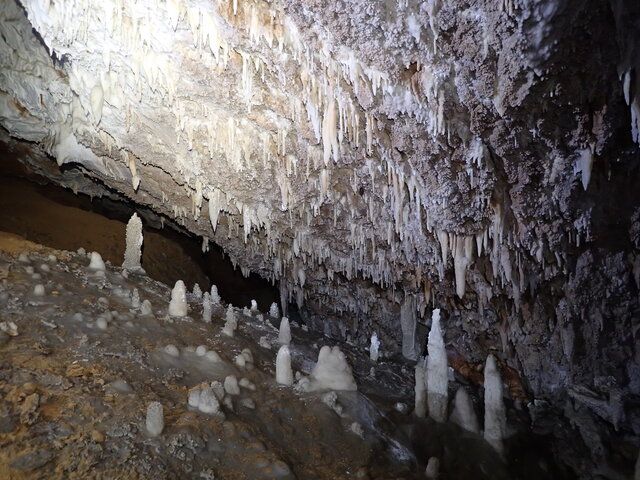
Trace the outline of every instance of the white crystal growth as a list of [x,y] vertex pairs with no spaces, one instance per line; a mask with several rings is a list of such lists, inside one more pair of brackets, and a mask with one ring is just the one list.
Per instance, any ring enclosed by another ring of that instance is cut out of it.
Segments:
[[379,340],[376,332],[374,332],[371,337],[369,354],[372,361],[377,362],[377,361],[379,357],[379,348],[381,344]]
[[204,387],[200,392],[198,409],[202,412],[208,414],[213,414],[218,413],[220,409],[220,405],[218,400],[212,388],[210,387]]
[[286,345],[282,345],[278,351],[276,359],[276,382],[279,384],[286,385],[288,386],[293,385],[293,373],[291,365],[291,361],[289,347]]
[[497,367],[496,360],[494,356],[490,354],[487,358],[484,371],[484,403],[485,407],[484,430],[484,439],[495,448],[498,452],[502,454],[504,450],[503,444],[506,428],[506,413],[503,398],[503,387],[501,377]]
[[149,435],[153,436],[157,436],[161,434],[164,428],[164,422],[163,407],[161,403],[154,401],[149,404],[147,409],[146,418],[146,428]]
[[289,320],[287,317],[282,317],[280,324],[279,333],[278,339],[280,344],[285,345],[289,345],[291,341],[291,334]]
[[479,433],[479,425],[477,416],[470,396],[464,387],[460,387],[456,393],[454,401],[454,409],[451,416],[451,420],[465,430],[475,433]]
[[127,224],[126,231],[126,247],[124,259],[122,266],[123,269],[134,271],[141,270],[141,250],[143,242],[142,223],[136,212],[131,217]]
[[427,362],[427,397],[429,416],[434,420],[438,422],[444,422],[447,418],[448,386],[448,368],[447,357],[440,325],[440,309],[434,309],[432,316],[432,325],[429,333],[427,349],[428,353]]
[[311,373],[310,378],[310,390],[345,390],[356,391],[357,387],[350,367],[344,354],[338,346],[331,347],[327,346],[323,346],[319,353],[318,360]]
[[278,318],[280,315],[278,306],[275,302],[271,304],[269,311],[269,316],[273,318]]
[[171,293],[171,300],[169,306],[168,312],[170,316],[175,317],[183,317],[187,315],[187,309],[186,288],[184,283],[182,280],[178,280],[175,285]]
[[105,265],[100,254],[97,252],[91,252],[90,262],[89,267],[90,270],[97,271],[105,271]]

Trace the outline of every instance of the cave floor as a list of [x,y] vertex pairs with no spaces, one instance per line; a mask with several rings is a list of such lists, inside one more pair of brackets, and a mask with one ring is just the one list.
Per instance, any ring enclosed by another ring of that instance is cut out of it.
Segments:
[[[88,270],[88,254],[49,249],[11,234],[0,233],[0,322],[14,322],[18,332],[0,333],[0,479],[145,478],[261,479],[266,478],[334,479],[341,478],[399,479],[424,478],[424,468],[430,455],[440,458],[442,478],[512,478],[505,463],[478,437],[449,424],[438,424],[411,416],[413,397],[413,370],[389,358],[374,365],[360,348],[340,344],[353,368],[359,392],[337,392],[337,406],[323,399],[324,393],[304,393],[275,384],[275,358],[278,347],[277,321],[261,313],[238,308],[239,327],[234,338],[221,335],[226,306],[214,306],[212,323],[203,323],[201,302],[189,295],[189,317],[174,320],[167,316],[170,288],[144,275],[125,275],[107,262],[105,276]],[[224,416],[206,415],[187,406],[188,389],[203,382],[222,381],[228,374],[251,383],[222,408]],[[291,352],[294,371],[309,374],[321,346],[313,335],[293,322]],[[150,438],[144,426],[147,405],[154,400],[163,403],[166,425],[161,436]],[[132,303],[133,288],[152,305],[152,315],[144,315]],[[245,347],[252,351],[253,363],[241,368],[233,360]],[[194,352],[201,345],[217,352],[223,361],[215,362]],[[178,358],[164,350],[169,343],[179,347]],[[34,294],[35,284],[44,285],[44,297]],[[107,325],[99,325],[98,318],[108,319]]]

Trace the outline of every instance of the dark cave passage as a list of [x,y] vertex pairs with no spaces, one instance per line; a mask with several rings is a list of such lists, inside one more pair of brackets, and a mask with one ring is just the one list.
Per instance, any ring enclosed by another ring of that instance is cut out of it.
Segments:
[[[122,265],[125,248],[125,233],[127,221],[136,210],[133,205],[107,198],[93,198],[81,193],[75,194],[69,190],[53,184],[30,172],[3,147],[0,159],[0,230],[19,235],[28,240],[53,248],[75,251],[80,248],[100,253],[104,260],[116,266]],[[168,225],[163,228],[155,228],[144,220],[150,216],[150,211],[142,211],[144,234],[142,265],[150,277],[172,287],[177,280],[183,280],[190,291],[197,282],[203,290],[209,289],[212,283],[216,285],[223,300],[238,306],[248,306],[253,298],[257,300],[260,310],[268,310],[272,302],[280,303],[278,289],[254,273],[245,278],[239,269],[235,269],[229,259],[217,245],[209,244],[209,251],[202,253],[201,240],[185,232],[180,232]],[[157,216],[152,223],[159,224]]]

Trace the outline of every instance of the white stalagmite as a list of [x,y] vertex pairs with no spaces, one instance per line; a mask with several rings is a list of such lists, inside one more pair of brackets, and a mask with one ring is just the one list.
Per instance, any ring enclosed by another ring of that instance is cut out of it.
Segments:
[[171,299],[168,312],[170,316],[175,317],[183,317],[187,315],[187,311],[186,288],[184,283],[182,280],[178,280],[175,285],[171,293]]
[[436,480],[439,476],[440,462],[437,457],[430,457],[428,461],[425,473],[426,478],[432,480]]
[[285,345],[289,345],[291,341],[291,336],[289,320],[287,317],[282,317],[279,329],[279,335],[278,339],[280,344]]
[[202,299],[202,295],[203,295],[202,291],[198,283],[195,283],[193,287],[192,293],[193,295],[196,299]]
[[150,436],[157,436],[161,434],[164,428],[164,423],[163,406],[159,402],[155,401],[149,404],[147,409],[146,420],[146,428]]
[[319,353],[318,360],[311,373],[310,380],[309,390],[347,390],[356,391],[357,387],[350,367],[344,354],[338,346],[331,347],[327,346],[323,346]]
[[291,361],[289,347],[286,345],[282,345],[278,351],[276,359],[276,382],[280,384],[289,386],[293,384],[293,373],[291,365]]
[[141,263],[141,249],[143,242],[142,223],[136,212],[131,217],[127,224],[126,231],[126,249],[122,268],[132,271],[138,271],[142,270]]
[[258,310],[258,305],[256,301],[257,300],[252,299],[251,302],[251,306],[250,308],[251,312],[257,312]]
[[460,387],[456,393],[454,401],[454,409],[451,417],[451,421],[457,424],[462,428],[473,433],[480,433],[478,419],[473,404],[472,399],[464,387]]
[[205,292],[203,295],[203,320],[206,324],[211,322],[212,310],[211,298],[209,292]]
[[220,305],[221,298],[220,298],[217,287],[216,285],[212,285],[211,288],[211,294],[210,292],[211,301],[212,305]]
[[427,393],[429,416],[434,420],[438,422],[445,422],[447,418],[448,382],[448,369],[447,358],[440,323],[440,309],[434,309],[432,316],[432,325],[429,333],[427,349],[428,350],[427,365]]
[[273,302],[270,307],[269,312],[270,317],[274,318],[278,318],[280,315],[278,305],[274,302]]
[[101,256],[98,252],[91,252],[90,262],[89,269],[91,270],[104,272],[105,270],[105,265]]
[[501,377],[497,367],[496,358],[490,354],[487,358],[484,371],[484,401],[485,407],[484,430],[484,438],[490,444],[501,454],[504,452],[503,443],[506,427],[506,413],[503,398],[503,387]]
[[236,329],[237,329],[237,319],[232,305],[229,305],[227,309],[226,314],[225,324],[222,331],[223,334],[230,337],[233,337]]
[[377,361],[379,357],[379,348],[381,344],[379,340],[376,332],[374,332],[371,337],[369,354],[372,361],[377,362]]
[[415,403],[414,412],[416,416],[420,418],[424,418],[426,414],[426,387],[425,370],[422,364],[424,362],[419,361],[415,368]]

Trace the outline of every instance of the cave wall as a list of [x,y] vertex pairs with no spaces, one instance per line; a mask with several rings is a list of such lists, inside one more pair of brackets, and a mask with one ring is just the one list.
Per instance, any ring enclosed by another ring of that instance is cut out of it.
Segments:
[[[180,224],[189,231],[221,246],[244,273],[255,272],[279,285],[283,302],[296,302],[306,321],[323,333],[365,343],[375,329],[386,351],[414,358],[424,346],[423,330],[432,306],[442,307],[448,345],[469,360],[479,362],[492,349],[523,376],[529,394],[554,400],[570,394],[584,402],[584,392],[618,392],[603,404],[605,421],[617,426],[625,415],[624,398],[640,394],[638,341],[640,265],[639,131],[640,127],[640,6],[621,1],[438,1],[342,2],[147,0],[134,2],[85,0],[7,2],[0,14],[0,119],[3,141],[29,152],[29,161],[65,185],[85,191],[99,185]],[[53,174],[52,163],[76,168]]]

